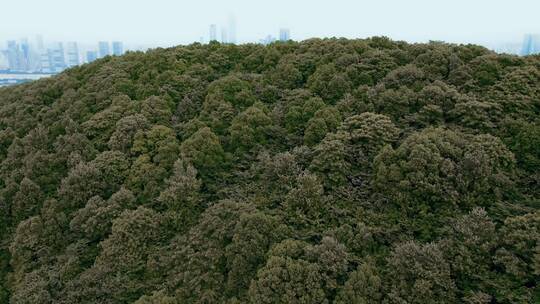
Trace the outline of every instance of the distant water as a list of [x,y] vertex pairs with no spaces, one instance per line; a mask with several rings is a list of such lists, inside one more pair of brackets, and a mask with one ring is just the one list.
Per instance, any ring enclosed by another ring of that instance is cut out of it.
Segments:
[[1,73],[0,71],[0,87],[3,86],[7,86],[31,81],[52,76],[54,74],[36,73]]

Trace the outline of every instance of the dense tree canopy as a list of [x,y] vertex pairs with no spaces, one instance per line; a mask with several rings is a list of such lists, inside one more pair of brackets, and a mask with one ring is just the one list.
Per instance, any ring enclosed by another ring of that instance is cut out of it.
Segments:
[[540,303],[540,94],[540,57],[497,54],[477,46],[439,43],[413,44],[376,37],[364,40],[320,39],[262,45],[196,44],[107,57],[40,81],[0,89],[0,303],[232,303]]

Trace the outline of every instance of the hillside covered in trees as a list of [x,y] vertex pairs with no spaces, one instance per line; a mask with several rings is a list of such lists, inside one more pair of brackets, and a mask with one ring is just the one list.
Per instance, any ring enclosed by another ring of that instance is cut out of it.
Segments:
[[476,45],[410,44],[377,37],[364,40],[328,39],[258,45],[198,44],[105,58],[67,71],[55,77],[0,90],[0,303],[374,303],[539,303],[540,294],[540,57],[501,56]]

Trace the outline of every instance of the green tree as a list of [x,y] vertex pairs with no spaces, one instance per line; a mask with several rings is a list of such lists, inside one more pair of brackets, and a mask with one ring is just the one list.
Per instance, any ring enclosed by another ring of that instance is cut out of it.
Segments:
[[270,72],[269,79],[275,84],[279,87],[285,89],[294,89],[300,87],[303,81],[303,76],[300,70],[295,67],[294,63],[282,60],[275,68],[275,69]]
[[172,297],[168,296],[163,291],[159,291],[157,292],[152,293],[152,295],[145,295],[140,298],[136,301],[133,303],[138,304],[174,304],[178,302]]
[[409,137],[395,150],[390,147],[383,149],[374,161],[375,171],[375,186],[383,192],[388,194],[398,202],[418,202],[425,201],[430,202],[431,208],[435,208],[441,204],[451,204],[467,206],[473,204],[484,205],[495,199],[501,199],[503,194],[500,190],[510,189],[502,185],[511,182],[514,159],[512,154],[499,139],[489,135],[470,136],[452,131],[440,129],[428,129],[418,133],[414,134]]
[[126,153],[126,154],[130,152],[133,145],[134,138],[138,131],[142,130],[143,131],[147,130],[149,126],[149,122],[143,115],[139,114],[134,114],[136,115],[126,116],[119,120],[116,124],[116,128],[109,139],[108,145],[111,150],[117,150]]
[[31,216],[36,215],[39,211],[45,197],[39,186],[31,180],[25,177],[20,183],[18,192],[15,195],[12,202],[12,216],[14,221],[18,222]]
[[256,101],[255,97],[251,91],[251,88],[249,82],[243,80],[237,77],[238,76],[231,75],[222,78],[212,83],[208,88],[208,96],[213,96],[217,95],[227,102],[231,103],[234,107],[238,109],[245,108],[250,106]]
[[201,212],[204,206],[200,196],[201,181],[197,177],[197,170],[190,164],[179,158],[174,165],[172,176],[166,180],[166,188],[160,194],[157,200],[160,205],[160,209],[166,210],[168,219],[170,219],[173,229],[182,230],[186,227],[190,227],[196,220],[196,216]]
[[76,211],[70,223],[71,230],[82,234],[86,238],[93,241],[96,240],[102,240],[111,232],[112,223],[124,210],[132,208],[135,206],[135,196],[128,190],[121,188],[118,192],[114,193],[107,201],[98,196],[93,197],[86,203],[85,207]]
[[327,208],[323,187],[316,175],[308,173],[304,173],[297,177],[297,186],[289,191],[283,202],[283,209],[286,214],[286,218],[294,225],[298,228],[319,224]]
[[176,138],[175,132],[170,128],[159,125],[154,125],[152,128],[144,132],[139,131],[135,136],[132,149],[132,153],[137,155],[146,154],[150,157],[153,163],[167,170],[171,168],[174,162],[178,158],[179,152],[179,144]]
[[128,174],[130,163],[125,154],[118,151],[108,151],[98,154],[95,159],[89,164],[98,170],[101,181],[105,186],[103,197],[109,197],[113,193],[120,189],[120,187],[124,182]]
[[347,159],[348,152],[347,149],[348,138],[340,133],[337,134],[331,133],[324,138],[322,142],[317,145],[314,150],[314,156],[309,168],[313,172],[318,175],[321,180],[323,180],[326,187],[331,188],[343,186],[347,183],[347,180],[350,175],[350,164]]
[[271,119],[266,114],[264,111],[264,106],[261,104],[257,104],[248,108],[237,116],[234,119],[229,129],[231,139],[231,143],[236,147],[242,151],[247,150],[256,145],[265,145],[270,135],[269,128],[272,123]]
[[172,103],[165,98],[154,96],[152,96],[140,102],[140,112],[146,119],[149,123],[158,125],[169,126],[171,122],[172,114],[171,107],[172,109]]
[[495,264],[504,269],[504,271],[511,279],[507,280],[507,285],[497,290],[495,298],[503,302],[507,302],[524,303],[534,301],[533,299],[538,297],[537,290],[538,286],[537,282],[539,278],[538,272],[539,266],[538,261],[540,238],[540,213],[538,210],[521,216],[508,217],[505,221],[501,231],[501,247],[495,252],[494,259]]
[[257,275],[257,279],[251,285],[249,292],[250,303],[328,303],[324,293],[322,277],[318,270],[317,266],[304,260],[295,260],[291,258],[275,257],[270,257],[265,266],[261,269]]
[[351,83],[344,74],[339,72],[333,64],[320,65],[315,72],[309,77],[307,84],[310,89],[317,94],[327,102],[333,104],[337,102],[343,95],[351,90]]
[[321,141],[328,133],[336,131],[341,121],[341,116],[339,112],[336,108],[332,107],[325,107],[325,108],[318,110],[314,115],[308,122],[304,135],[304,143],[310,146],[314,145]]
[[152,250],[161,240],[161,216],[153,210],[144,207],[140,207],[135,210],[126,210],[119,217],[113,221],[112,230],[110,236],[100,243],[101,251],[95,262],[95,267],[103,267],[110,271],[113,276],[108,275],[106,280],[100,283],[106,286],[110,286],[110,281],[114,280],[114,276],[122,279],[118,287],[112,290],[112,295],[118,302],[135,301],[143,294],[147,282],[143,281],[144,276],[147,271],[147,258],[151,254]]
[[264,263],[266,259],[266,254],[272,244],[280,240],[287,233],[287,229],[274,217],[269,216],[263,213],[255,213],[253,214],[242,214],[235,228],[232,241],[225,249],[226,264],[228,272],[226,286],[228,294],[234,296],[241,296],[247,292],[251,281],[255,276],[258,270]]
[[136,195],[138,202],[145,203],[149,203],[158,196],[163,185],[163,181],[167,176],[167,171],[163,168],[157,165],[152,162],[149,155],[143,154],[135,159],[131,167],[125,183],[128,189]]
[[223,164],[224,156],[224,152],[219,139],[208,127],[204,127],[196,132],[182,143],[181,147],[181,151],[188,161],[192,162],[202,176],[208,176],[215,173]]
[[343,304],[347,303],[354,304],[371,304],[380,303],[383,297],[382,284],[382,280],[374,266],[369,263],[362,263],[357,269],[350,274],[348,279],[342,288],[339,292],[335,303]]
[[[339,128],[340,131],[345,133],[349,137],[351,153],[354,154],[353,159],[357,163],[365,165],[366,161],[370,162],[380,150],[384,146],[391,144],[396,141],[399,134],[399,130],[388,117],[384,115],[367,112],[359,115],[354,115],[349,117],[343,122]],[[363,155],[367,159],[360,159]]]
[[89,164],[81,163],[69,172],[68,176],[63,179],[58,191],[59,201],[64,206],[65,210],[69,210],[73,211],[84,206],[85,203],[93,196],[102,194],[107,185],[105,183],[102,179],[100,170],[95,166],[97,165],[91,163]]
[[448,262],[445,259],[444,255],[439,246],[432,244],[419,244],[413,241],[397,245],[388,259],[389,266],[392,272],[388,277],[389,291],[387,298],[390,303],[455,303],[455,284],[452,279]]

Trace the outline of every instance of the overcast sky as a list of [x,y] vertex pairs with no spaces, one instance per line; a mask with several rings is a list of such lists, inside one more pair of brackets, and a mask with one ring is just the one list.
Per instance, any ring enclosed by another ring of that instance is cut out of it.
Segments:
[[122,40],[128,43],[140,43],[162,45],[184,44],[199,40],[201,36],[208,40],[208,28],[210,24],[226,25],[229,15],[234,14],[237,25],[237,40],[241,42],[258,40],[269,34],[277,36],[280,27],[290,28],[292,39],[299,40],[314,37],[346,37],[351,38],[384,35],[395,39],[413,41],[442,40],[452,42],[462,42],[491,43],[519,41],[525,33],[540,33],[540,0],[342,0],[198,0],[194,1],[176,0],[0,0],[0,40],[15,39],[42,34],[46,40],[74,40],[84,42],[92,42],[100,40]]

